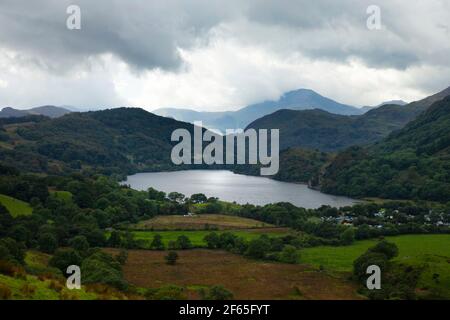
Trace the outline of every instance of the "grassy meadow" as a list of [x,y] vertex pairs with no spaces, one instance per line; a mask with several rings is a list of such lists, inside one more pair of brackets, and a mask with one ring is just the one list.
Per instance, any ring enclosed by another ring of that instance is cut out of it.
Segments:
[[[394,259],[395,262],[422,267],[423,271],[418,284],[418,288],[425,291],[432,290],[438,291],[441,295],[450,298],[450,235],[444,234],[442,235],[409,235],[386,237],[387,240],[396,244],[399,249],[399,256]],[[352,272],[353,261],[366,251],[370,247],[376,244],[377,240],[367,240],[365,241],[358,241],[351,245],[339,247],[323,246],[305,249],[301,250],[301,263],[305,263],[316,267],[323,266],[327,271]],[[433,279],[434,273],[439,275],[438,280]]]
[[4,195],[0,194],[0,202],[3,206],[7,208],[7,209],[13,217],[16,217],[22,215],[28,215],[32,214],[32,209],[30,205],[26,202],[17,199]]
[[[154,236],[157,234],[161,235],[162,241],[166,247],[170,241],[176,241],[179,236],[184,235],[188,237],[194,247],[205,247],[206,245],[205,241],[203,240],[206,235],[212,232],[211,230],[198,230],[194,231],[132,231],[135,239],[141,242],[143,248],[149,248]],[[271,237],[279,237],[287,235],[289,233],[289,229],[283,228],[262,228],[258,229],[248,229],[244,230],[240,229],[234,230],[226,230],[236,235],[243,238],[247,241],[257,238],[262,234],[266,234]],[[226,231],[214,231],[220,234]]]

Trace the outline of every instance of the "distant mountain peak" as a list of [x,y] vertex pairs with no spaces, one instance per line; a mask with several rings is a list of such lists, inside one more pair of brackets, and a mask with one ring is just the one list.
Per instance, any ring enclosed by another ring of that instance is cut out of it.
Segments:
[[66,114],[72,112],[65,108],[54,106],[48,105],[44,105],[46,106],[41,106],[29,109],[24,110],[14,109],[16,108],[7,107],[3,108],[0,112],[0,118],[24,117],[30,115],[40,115],[52,118],[60,117]]
[[352,115],[358,115],[364,113],[361,109],[348,105],[343,104],[323,96],[313,90],[304,88],[293,90],[283,94],[276,100],[267,100],[262,102],[249,105],[236,111],[214,112],[202,112],[186,109],[178,109],[168,108],[155,110],[154,113],[164,116],[174,118],[181,121],[192,122],[196,120],[202,121],[205,127],[217,129],[223,131],[228,128],[244,128],[257,119],[281,109],[302,110],[320,109],[333,114]]

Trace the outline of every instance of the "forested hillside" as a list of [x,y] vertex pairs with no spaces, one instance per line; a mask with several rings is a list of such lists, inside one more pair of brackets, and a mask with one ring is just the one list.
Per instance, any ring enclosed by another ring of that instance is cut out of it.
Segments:
[[2,126],[0,140],[0,161],[6,164],[14,164],[25,171],[58,173],[68,169],[97,168],[106,173],[118,172],[122,173],[137,170],[148,170],[165,169],[171,166],[170,156],[172,145],[170,139],[172,131],[181,127],[192,131],[193,125],[158,116],[137,108],[119,108],[110,110],[82,113],[72,113],[56,119],[46,119],[33,117],[6,121]]
[[349,116],[334,114],[321,110],[280,110],[257,120],[251,123],[247,128],[262,129],[280,128],[280,149],[285,149],[291,147],[318,149],[322,151],[334,151],[343,150],[351,146],[369,144],[379,141],[394,131],[402,128],[437,101],[450,94],[450,88],[431,96],[404,106],[398,105],[384,105],[358,116]]
[[389,137],[378,143],[367,148],[352,148],[339,154],[332,163],[328,166],[321,179],[322,190],[330,193],[347,195],[357,197],[367,196],[376,197],[406,199],[422,199],[440,201],[448,201],[450,197],[450,96],[443,100],[435,103],[424,113],[400,131],[392,133]]

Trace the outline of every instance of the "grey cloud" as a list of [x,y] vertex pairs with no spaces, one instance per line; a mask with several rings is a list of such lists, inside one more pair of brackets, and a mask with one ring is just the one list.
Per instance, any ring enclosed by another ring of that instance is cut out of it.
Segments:
[[[0,41],[3,46],[16,50],[42,60],[47,67],[62,70],[90,56],[105,53],[112,53],[137,69],[150,69],[154,68],[175,69],[180,65],[180,59],[176,47],[188,47],[210,30],[222,17],[226,18],[228,12],[215,1],[209,2],[204,10],[200,5],[205,2],[195,1],[126,1],[86,0],[70,1],[43,0],[39,1],[5,0],[0,2]],[[66,8],[72,4],[80,5],[82,17],[82,29],[74,31],[66,29]]]
[[[64,71],[73,65],[83,63],[86,58],[104,53],[113,53],[137,70],[158,68],[175,71],[180,66],[181,62],[177,47],[187,49],[200,43],[208,43],[210,31],[224,23],[232,24],[242,19],[254,24],[274,29],[275,33],[267,41],[284,41],[280,48],[286,47],[293,52],[298,51],[313,58],[344,61],[355,56],[373,67],[389,67],[404,69],[418,63],[445,63],[443,54],[430,52],[429,48],[421,48],[421,37],[426,35],[427,29],[419,36],[411,26],[411,17],[404,19],[402,15],[411,15],[407,8],[414,5],[383,0],[377,1],[382,9],[383,24],[388,27],[388,31],[380,34],[366,30],[366,8],[373,3],[367,0],[327,1],[323,0],[307,1],[273,0],[230,1],[208,0],[123,1],[117,0],[80,0],[76,1],[56,0],[27,1],[21,0],[2,0],[0,4],[0,41],[2,46],[11,48],[31,57],[32,61],[54,71]],[[66,9],[69,4],[78,4],[82,11],[82,31],[70,31],[65,28]],[[435,21],[436,30],[427,31],[448,33],[448,29],[443,28],[446,19],[439,19],[445,21]],[[442,3],[430,1],[429,7],[440,10]],[[235,37],[245,39],[248,35],[238,29]],[[421,12],[413,12],[420,20],[435,19],[428,16],[420,17]],[[450,18],[448,12],[444,18]],[[430,25],[424,24],[425,30]]]

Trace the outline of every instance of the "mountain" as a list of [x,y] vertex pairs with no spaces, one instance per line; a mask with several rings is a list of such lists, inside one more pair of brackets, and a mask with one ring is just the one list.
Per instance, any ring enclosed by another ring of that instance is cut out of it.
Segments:
[[385,105],[398,105],[402,106],[407,104],[409,103],[402,100],[389,100],[391,101],[387,101],[383,102],[380,104],[374,107],[379,107]]
[[23,110],[19,110],[12,108],[8,107],[4,107],[0,112],[0,118],[19,117],[21,117],[29,115],[27,111]]
[[137,108],[118,108],[109,110],[81,113],[71,113],[55,119],[40,118],[33,122],[21,122],[19,117],[13,127],[9,125],[8,130],[0,130],[0,138],[3,142],[0,146],[0,162],[21,166],[27,171],[60,173],[81,169],[97,168],[105,173],[122,173],[140,170],[168,170],[173,166],[170,158],[172,146],[171,135],[175,129],[183,128],[192,132],[193,125],[167,118],[161,117]]
[[[450,95],[442,100],[434,103],[429,109],[399,131],[393,133],[380,142],[365,148],[353,147],[339,154],[327,167],[320,179],[321,189],[326,192],[347,195],[355,197],[376,197],[398,199],[420,199],[438,201],[450,201]],[[423,101],[414,106],[424,106]],[[427,99],[427,103],[435,99]]]
[[281,109],[303,110],[310,109],[321,109],[335,114],[354,115],[362,114],[362,110],[348,105],[342,104],[321,95],[309,89],[300,89],[283,94],[277,101],[266,101],[259,103],[250,105],[236,111],[222,112],[199,112],[188,109],[165,108],[155,110],[154,113],[162,116],[174,118],[181,121],[191,122],[196,121],[202,121],[205,127],[209,128],[220,129],[223,133],[227,129],[244,128],[253,121],[263,116],[274,112]]
[[0,112],[0,118],[18,117],[22,117],[30,115],[41,115],[46,116],[52,118],[60,117],[66,114],[72,112],[65,108],[53,106],[40,106],[42,107],[37,107],[30,109],[24,110],[20,110],[9,107],[3,108]]
[[386,105],[396,105],[403,106],[408,104],[408,103],[402,100],[389,100],[391,101],[386,101],[379,104],[375,106],[365,106],[360,109],[365,112],[366,112],[373,109]]
[[188,109],[167,108],[159,109],[152,112],[161,116],[175,119],[181,121],[192,123],[196,121],[202,121],[203,126],[209,128],[218,129],[224,132],[228,128],[238,128],[238,122],[234,116],[234,112],[201,112]]
[[360,115],[347,116],[334,114],[321,110],[281,110],[265,116],[251,123],[247,128],[262,129],[280,128],[280,148],[284,149],[292,147],[317,149],[328,152],[342,150],[354,145],[365,145],[381,140],[392,132],[401,128],[414,119],[434,102],[440,100],[448,91],[450,94],[450,88],[426,98],[403,106],[399,105],[384,105]]

